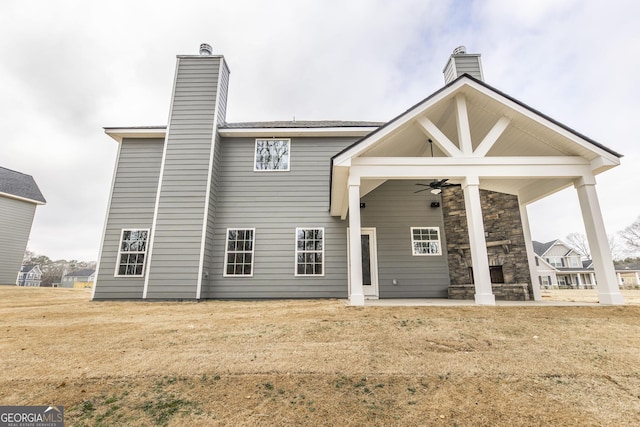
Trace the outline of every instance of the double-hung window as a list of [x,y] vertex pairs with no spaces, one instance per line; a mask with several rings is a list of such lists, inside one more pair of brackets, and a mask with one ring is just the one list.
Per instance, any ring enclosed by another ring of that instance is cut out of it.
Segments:
[[251,277],[253,273],[254,248],[255,244],[255,228],[229,228],[227,230],[225,256],[224,276],[247,277]]
[[295,276],[320,276],[324,275],[324,228],[296,228],[296,246],[295,250],[296,262]]
[[290,139],[256,139],[255,148],[255,154],[254,171],[289,171],[290,165]]
[[415,256],[420,256],[441,255],[440,231],[438,227],[411,227],[411,233],[412,255]]
[[123,229],[120,242],[117,267],[115,276],[125,276],[142,277],[144,274],[144,268],[146,256],[149,231],[148,229]]

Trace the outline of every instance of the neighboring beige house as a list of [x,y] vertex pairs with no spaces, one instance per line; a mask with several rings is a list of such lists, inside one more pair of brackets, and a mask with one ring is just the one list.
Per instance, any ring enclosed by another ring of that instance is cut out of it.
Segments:
[[93,288],[95,280],[95,269],[82,269],[65,275],[62,278],[60,287],[69,288]]
[[640,286],[640,264],[635,264],[633,265],[626,265],[616,266],[616,271],[620,286],[623,287],[636,287]]

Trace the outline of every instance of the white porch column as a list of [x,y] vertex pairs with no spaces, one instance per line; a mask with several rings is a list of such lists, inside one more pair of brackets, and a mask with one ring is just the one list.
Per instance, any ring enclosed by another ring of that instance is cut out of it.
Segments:
[[640,285],[640,277],[638,272],[635,273],[636,280],[635,284],[638,285]]
[[581,278],[581,274],[579,273],[578,272],[576,276],[577,280],[577,285],[578,289],[582,289],[583,288],[583,284]]
[[616,273],[617,278],[618,282],[618,286],[620,286],[624,284],[624,282],[622,278],[621,273]]
[[364,306],[363,281],[362,276],[361,231],[360,202],[360,178],[351,176],[350,175],[348,183],[349,211],[349,227],[350,251],[349,255],[350,265],[350,291],[349,300],[351,305]]
[[595,187],[595,178],[592,176],[584,176],[578,180],[574,184],[576,188],[581,209],[587,237],[592,256],[595,273],[598,281],[598,288],[599,302],[602,304],[613,305],[620,305],[624,304],[624,299],[620,291],[617,281],[609,244]]
[[495,305],[495,297],[492,292],[486,243],[481,204],[479,189],[479,178],[476,176],[469,176],[464,179],[462,184],[465,206],[469,237],[470,249],[473,267],[473,275],[475,286],[475,300],[476,304],[485,305]]
[[522,225],[530,273],[533,298],[536,302],[542,300],[537,270],[535,262],[535,254],[533,247],[527,210],[526,205],[520,204],[519,206]]

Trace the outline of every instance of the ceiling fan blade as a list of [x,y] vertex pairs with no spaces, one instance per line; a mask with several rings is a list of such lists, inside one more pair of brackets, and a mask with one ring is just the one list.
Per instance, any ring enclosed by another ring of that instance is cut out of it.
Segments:
[[413,194],[422,192],[424,191],[428,191],[430,189],[428,188],[423,188],[425,189],[421,189],[413,192],[415,193]]

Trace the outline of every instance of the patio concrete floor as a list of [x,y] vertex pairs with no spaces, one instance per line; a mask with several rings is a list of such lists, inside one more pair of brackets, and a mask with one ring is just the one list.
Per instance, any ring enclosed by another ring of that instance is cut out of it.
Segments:
[[[436,306],[441,307],[474,306],[483,307],[480,305],[476,305],[474,300],[461,300],[441,298],[427,299],[409,299],[371,299],[365,300],[365,306]],[[600,306],[600,303],[586,302],[575,302],[548,300],[534,301],[510,301],[496,300],[496,306],[511,306],[534,307],[575,306]],[[350,305],[348,300],[342,300],[346,305]]]

